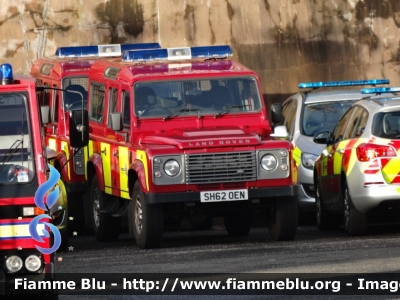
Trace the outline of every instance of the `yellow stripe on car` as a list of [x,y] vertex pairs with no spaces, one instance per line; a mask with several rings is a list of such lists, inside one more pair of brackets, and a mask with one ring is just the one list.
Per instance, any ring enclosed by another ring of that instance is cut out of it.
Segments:
[[149,176],[148,172],[148,168],[146,152],[142,150],[137,150],[136,153],[136,159],[140,160],[143,164],[145,173],[146,182],[146,186],[147,192],[149,189],[148,176]]
[[129,160],[129,150],[127,147],[123,147],[119,146],[118,149],[119,166],[120,186],[120,196],[121,198],[130,199],[129,195],[128,180]]

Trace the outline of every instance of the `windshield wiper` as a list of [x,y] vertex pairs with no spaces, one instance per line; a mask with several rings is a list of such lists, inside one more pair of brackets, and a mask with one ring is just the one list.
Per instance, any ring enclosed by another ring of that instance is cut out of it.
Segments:
[[[0,167],[0,171],[2,170],[5,164],[5,163],[9,162],[14,155],[14,154],[18,153],[20,149],[19,146],[22,145],[23,145],[23,140],[19,140],[19,139],[15,141],[4,156],[0,163],[1,163]],[[21,150],[22,154],[23,156],[23,152]]]
[[163,121],[165,121],[172,118],[173,117],[178,115],[182,112],[198,111],[196,112],[198,112],[198,116],[200,120],[201,116],[199,112],[202,110],[200,109],[195,109],[185,108],[183,109],[177,110],[175,111],[171,114],[163,118]]
[[245,105],[230,105],[232,106],[223,107],[223,110],[214,115],[214,118],[216,118],[220,116],[229,112],[233,108],[243,108],[247,106]]

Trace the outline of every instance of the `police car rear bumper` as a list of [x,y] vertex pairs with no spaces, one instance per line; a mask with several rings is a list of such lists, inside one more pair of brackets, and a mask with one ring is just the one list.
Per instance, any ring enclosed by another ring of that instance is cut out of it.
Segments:
[[[300,187],[297,183],[296,185],[277,187],[255,188],[248,190],[248,196],[249,200],[254,199],[261,199],[268,201],[268,199],[274,200],[275,198],[284,197],[298,197],[300,194]],[[180,192],[178,193],[146,193],[145,196],[146,202],[152,204],[159,203],[194,202],[200,202],[200,192]]]

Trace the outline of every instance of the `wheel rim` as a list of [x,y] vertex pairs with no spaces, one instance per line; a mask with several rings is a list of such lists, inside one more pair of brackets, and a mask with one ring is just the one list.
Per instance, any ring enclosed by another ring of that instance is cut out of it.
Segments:
[[321,223],[321,205],[319,192],[319,188],[317,186],[316,191],[316,197],[315,197],[317,209],[317,224],[320,225]]
[[93,205],[93,212],[94,222],[96,227],[99,227],[100,221],[100,215],[99,217],[100,209],[100,200],[98,195],[98,191],[96,188],[94,192]]
[[344,224],[346,231],[349,225],[349,199],[347,186],[344,191],[344,197],[343,195],[344,201]]
[[137,233],[140,235],[142,231],[142,218],[143,218],[142,214],[142,210],[141,205],[140,198],[138,195],[135,201],[135,225]]

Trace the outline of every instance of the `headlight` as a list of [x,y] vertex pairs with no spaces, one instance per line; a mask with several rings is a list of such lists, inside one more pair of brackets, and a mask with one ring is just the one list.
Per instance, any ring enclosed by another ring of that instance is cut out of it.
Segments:
[[315,162],[318,156],[309,153],[305,153],[303,152],[301,157],[303,166],[308,169],[309,169],[313,170]]
[[166,174],[172,177],[177,175],[178,174],[180,170],[180,166],[178,162],[175,160],[168,160],[164,165],[164,170]]
[[9,271],[13,273],[18,271],[22,268],[23,264],[22,260],[20,257],[16,256],[10,256],[6,261],[6,266]]
[[261,160],[261,165],[263,169],[267,171],[271,171],[275,169],[277,165],[277,160],[274,155],[269,154],[267,154],[263,156]]
[[27,257],[25,261],[25,265],[26,269],[32,272],[34,272],[40,269],[42,262],[41,264],[41,260],[38,256],[34,255],[31,255]]

